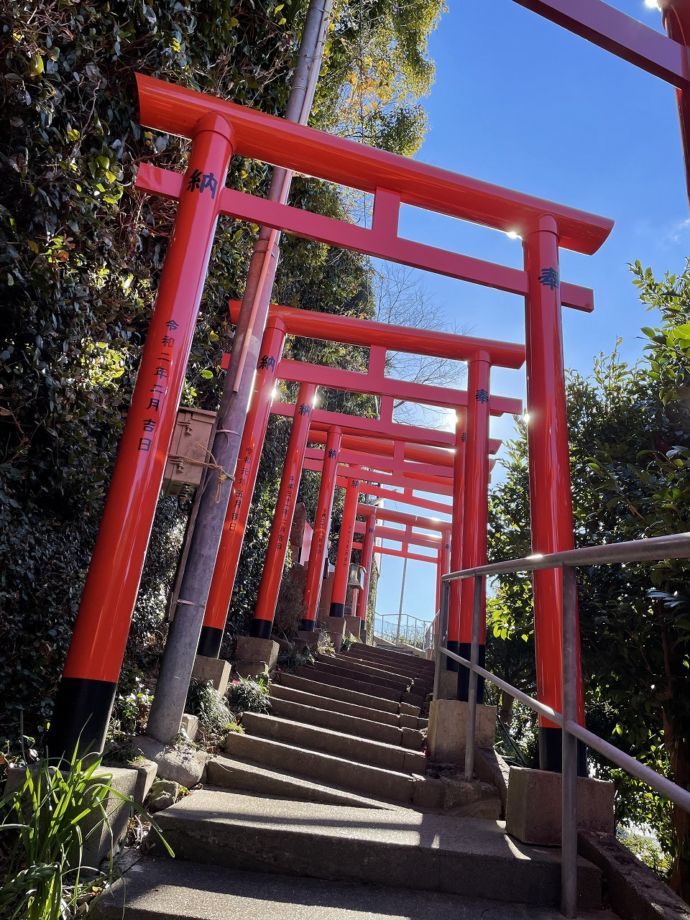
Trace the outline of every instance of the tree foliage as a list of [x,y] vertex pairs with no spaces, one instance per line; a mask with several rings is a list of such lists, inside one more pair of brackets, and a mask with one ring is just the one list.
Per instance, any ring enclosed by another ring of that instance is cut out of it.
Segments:
[[[47,721],[93,545],[174,216],[174,204],[134,191],[136,166],[143,161],[182,171],[185,166],[188,142],[142,129],[138,122],[133,74],[137,70],[279,115],[284,111],[308,0],[81,0],[6,0],[0,6],[1,95],[4,115],[0,154],[4,180],[0,195],[0,278],[4,305],[0,315],[0,640],[2,644],[0,734],[17,735],[19,705],[25,709],[27,732],[41,731]],[[214,410],[222,382],[219,359],[233,339],[226,312],[227,296],[241,296],[256,226],[225,219],[220,223],[186,380],[184,401]],[[372,310],[367,259],[312,242],[285,238],[275,295],[290,305],[368,316]],[[159,504],[128,650],[127,667],[153,673],[164,632],[162,616],[185,528],[190,498],[165,497]],[[254,600],[286,437],[286,425],[272,425],[242,566],[237,614],[239,622]],[[340,122],[344,87],[353,68],[353,12],[348,1],[339,4],[327,46],[325,76],[317,95],[312,124],[333,130]],[[298,177],[293,184],[292,203],[334,217],[346,216],[340,194],[326,183]],[[382,0],[362,8],[371,25],[366,42],[398,43],[396,2]],[[417,19],[406,6],[404,16],[417,25],[399,51],[411,73],[424,70],[426,36],[431,25],[422,3]],[[259,195],[266,193],[270,171],[264,164],[235,159],[228,184]],[[390,78],[387,61],[372,58],[370,73],[381,85]],[[403,104],[389,94],[386,103],[389,118]],[[298,357],[304,346],[296,341],[289,346]]]
[[[642,329],[647,341],[644,358],[632,368],[621,360],[617,350],[596,360],[591,378],[572,372],[568,380],[568,403],[576,542],[582,547],[690,531],[690,270],[658,280],[637,262],[632,270],[642,301],[658,314],[658,325]],[[687,587],[688,565],[684,559],[656,563],[579,569],[579,595],[588,724],[596,732],[687,788],[690,777],[690,598]],[[528,578],[513,575],[501,579],[490,607],[494,634],[491,655],[512,665],[516,685],[534,689],[531,664],[532,604]],[[618,784],[617,813],[620,820],[653,825],[666,850],[675,853],[673,883],[688,898],[688,829],[686,816],[672,811],[649,790],[593,756],[600,774],[613,776]],[[530,552],[525,428],[510,448],[505,481],[493,491],[491,510],[492,555],[496,558],[518,557]]]

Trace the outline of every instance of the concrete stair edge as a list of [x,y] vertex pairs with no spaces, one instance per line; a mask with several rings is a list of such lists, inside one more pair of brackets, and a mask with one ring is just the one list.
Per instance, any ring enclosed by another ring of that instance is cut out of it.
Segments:
[[[562,920],[562,915],[555,909],[521,905],[509,905],[439,892],[420,891],[301,877],[297,888],[294,876],[243,871],[186,861],[184,879],[179,878],[179,869],[174,860],[147,857],[133,860],[125,872],[91,909],[88,915],[95,920],[178,920],[214,920],[236,918],[251,920],[321,920],[327,917],[342,920],[384,920],[391,917],[423,918],[432,916],[436,920],[474,920],[486,916],[498,917],[497,907],[502,920]],[[579,920],[618,920],[617,915],[599,911],[579,914]]]
[[315,782],[297,774],[271,768],[256,762],[234,758],[227,755],[218,755],[208,762],[205,788],[214,787],[227,791],[241,792],[271,797],[353,807],[390,810],[402,807],[393,803],[360,795],[345,788],[322,782]]
[[414,661],[390,660],[369,652],[364,652],[358,648],[354,648],[338,653],[335,657],[371,664],[371,666],[383,669],[389,668],[396,673],[421,677],[428,679],[433,679],[434,663],[431,661],[431,667],[421,666]]
[[297,676],[304,676],[318,681],[345,689],[350,689],[368,695],[373,695],[397,703],[408,702],[421,708],[427,698],[423,695],[412,692],[406,692],[400,689],[394,690],[379,684],[374,684],[359,679],[361,675],[353,677],[340,673],[331,667],[323,666],[318,662],[317,664],[300,666],[294,670]]
[[255,762],[273,769],[284,769],[287,763],[292,773],[366,795],[372,795],[383,801],[412,804],[415,794],[415,786],[420,784],[422,777],[356,761],[258,736],[236,734],[226,738],[226,753],[231,757]]
[[[273,799],[268,802],[257,797],[201,791],[158,814],[159,826],[180,859],[232,868],[392,885],[396,887],[442,891],[503,901],[556,906],[560,896],[560,854],[553,849],[525,846],[507,838],[499,822],[421,814],[412,811],[388,812]],[[582,907],[601,907],[601,871],[592,864],[579,857],[578,871]],[[344,835],[339,825],[348,827]]]
[[398,672],[384,664],[367,659],[359,659],[347,654],[346,655],[320,656],[316,659],[318,663],[323,663],[346,670],[355,672],[372,680],[379,679],[394,682],[396,686],[408,687],[412,691],[424,694],[433,686],[433,675],[422,675],[414,673],[406,673]]
[[293,738],[295,745],[304,749],[318,751],[352,761],[390,769],[396,772],[423,775],[426,768],[426,757],[420,752],[338,731],[271,715],[246,712],[243,717],[243,725],[250,736],[256,735],[290,745]]
[[382,711],[394,714],[399,714],[399,702],[391,700],[332,684],[324,683],[318,680],[316,675],[310,678],[306,675],[282,671],[276,675],[276,682],[289,686],[298,683],[297,689],[301,688],[299,684],[305,683],[310,685],[309,691],[317,695],[327,696],[331,698],[366,706],[373,709],[377,708]]
[[[403,741],[403,731],[401,727],[389,725],[321,708],[315,703],[309,705],[272,696],[271,714],[294,721],[333,730],[384,743],[401,745]],[[423,736],[420,732],[420,747]]]
[[395,691],[385,687],[368,683],[357,679],[345,677],[326,668],[322,668],[318,665],[301,666],[295,669],[295,675],[300,676],[343,689],[348,689],[369,696],[376,696],[381,699],[385,699],[392,703],[399,704],[403,695],[401,691]]
[[353,651],[381,659],[385,661],[393,661],[397,660],[401,663],[406,663],[428,669],[433,669],[433,661],[391,648],[387,648],[370,645],[362,643],[355,643],[350,648],[346,654]]
[[419,649],[406,643],[395,643],[380,636],[374,635],[372,647],[378,651],[400,655],[424,662],[429,660],[423,652]]
[[[374,709],[345,701],[308,692],[280,683],[272,682],[271,687],[271,698],[279,698],[298,703],[372,722],[375,724],[391,726],[396,728],[411,727],[420,730],[426,727],[426,724],[410,725],[407,720],[417,717],[404,717],[406,721],[402,722],[401,714],[386,712],[382,710]],[[427,721],[422,719],[417,719],[418,723]]]
[[412,674],[400,673],[388,668],[379,666],[375,663],[355,658],[350,655],[339,655],[333,656],[317,656],[317,661],[329,661],[339,666],[362,673],[398,681],[401,684],[408,686],[419,683],[428,683],[427,678]]
[[408,692],[413,685],[412,681],[398,680],[391,679],[341,665],[329,656],[317,658],[314,666],[307,665],[303,667],[313,667],[317,669],[323,669],[347,679],[351,679],[400,694]]

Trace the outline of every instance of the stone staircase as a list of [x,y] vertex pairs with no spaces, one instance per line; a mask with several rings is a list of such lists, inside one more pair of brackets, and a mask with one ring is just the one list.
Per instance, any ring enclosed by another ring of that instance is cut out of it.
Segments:
[[[220,787],[234,786],[240,763],[253,764],[275,773],[259,792],[281,795],[284,773],[318,782],[326,793],[351,792],[401,804],[440,804],[440,789],[431,790],[425,779],[426,758],[422,751],[426,721],[420,714],[433,682],[433,667],[430,662],[411,663],[394,659],[387,669],[382,654],[363,646],[356,646],[346,654],[318,658],[315,664],[297,668],[295,672],[281,672],[271,687],[271,715],[244,713],[243,724],[246,734],[228,736],[225,749],[228,755],[209,764],[207,781]],[[428,798],[435,791],[437,802]]]
[[[271,686],[271,715],[244,713],[244,733],[228,735],[224,755],[208,763],[206,785],[156,817],[177,858],[154,857],[138,861],[99,906],[101,918],[213,920],[228,917],[321,920],[436,917],[547,918],[559,916],[553,909],[559,902],[559,850],[522,845],[505,835],[497,791],[485,785],[430,774],[423,750],[426,706],[433,682],[433,663],[406,654],[357,644],[341,655],[318,658],[315,664],[279,673]],[[580,860],[580,895],[582,907],[601,919],[601,874],[593,864]]]

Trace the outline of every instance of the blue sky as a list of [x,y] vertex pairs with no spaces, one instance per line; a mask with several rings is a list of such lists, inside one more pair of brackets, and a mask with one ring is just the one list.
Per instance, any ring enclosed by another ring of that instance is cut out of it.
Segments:
[[[637,258],[658,272],[682,269],[690,241],[690,227],[674,88],[508,0],[449,1],[450,6],[429,46],[436,65],[436,83],[424,103],[428,116],[428,133],[418,159],[478,178],[614,218],[615,228],[600,252],[591,257],[562,252],[562,278],[595,288],[596,308],[592,315],[563,309],[565,366],[589,373],[595,354],[612,350],[617,336],[623,337],[622,354],[632,362],[641,354],[640,326],[655,322],[638,302],[627,265]],[[467,334],[524,342],[523,303],[520,298],[420,272],[426,292],[433,298],[448,327],[459,328]],[[521,246],[501,234],[407,208],[401,220],[401,235],[515,267],[521,266]],[[434,567],[412,561],[408,566],[404,612],[426,618],[433,613]],[[376,609],[384,614],[398,610],[402,560],[384,556]],[[495,370],[492,381],[494,392],[524,397],[524,373]],[[659,11],[645,7],[644,0],[620,0],[612,5],[662,31]],[[493,421],[492,435],[509,438],[513,423]]]

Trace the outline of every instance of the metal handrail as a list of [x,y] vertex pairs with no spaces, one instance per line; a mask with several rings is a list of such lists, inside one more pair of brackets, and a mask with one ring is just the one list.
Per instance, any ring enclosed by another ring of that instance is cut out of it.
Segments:
[[[404,629],[391,628],[391,635],[386,635],[389,620],[395,620],[400,627],[401,620],[399,613],[375,613],[375,628],[380,628],[382,637],[394,642],[412,643],[417,647],[431,647],[426,645],[426,634],[430,621],[407,613],[402,614],[405,624]],[[421,646],[416,645],[421,642]]]
[[437,620],[440,615],[440,610],[437,610],[434,615],[433,619],[427,624],[427,628],[424,632],[423,643],[423,649],[426,651],[433,648],[435,639],[435,631]]
[[[583,742],[690,813],[690,792],[589,731],[577,723],[577,652],[578,644],[576,567],[590,566],[690,558],[690,532],[674,535],[572,550],[545,555],[537,554],[519,559],[485,565],[448,573],[442,576],[440,621],[436,644],[434,694],[437,699],[442,655],[469,669],[467,742],[465,756],[465,776],[469,781],[473,778],[476,744],[477,677],[484,678],[562,728],[561,912],[568,918],[577,917],[577,741]],[[563,576],[563,620],[561,653],[563,678],[562,713],[534,699],[478,664],[483,579],[497,575],[518,572],[529,572],[549,568],[560,568]],[[444,648],[446,642],[451,582],[469,578],[474,580],[471,655],[469,660]]]

